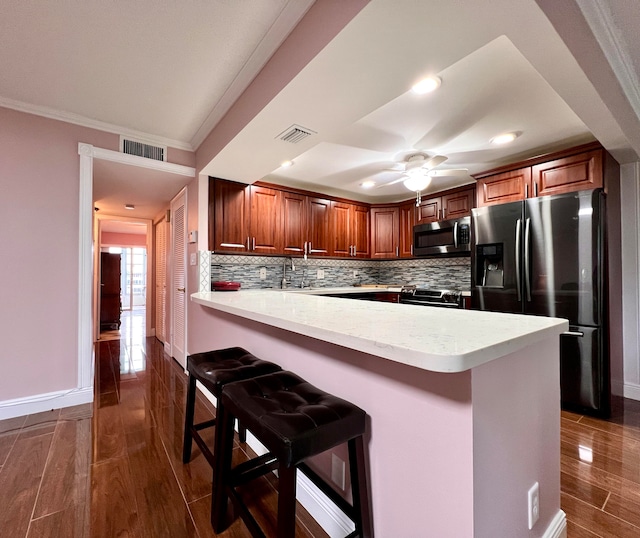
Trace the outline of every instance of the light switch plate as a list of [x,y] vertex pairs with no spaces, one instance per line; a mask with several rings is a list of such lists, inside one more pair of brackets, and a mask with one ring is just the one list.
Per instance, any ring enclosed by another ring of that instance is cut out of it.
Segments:
[[195,266],[197,263],[197,254],[195,253],[191,253],[190,256],[190,264],[191,266]]

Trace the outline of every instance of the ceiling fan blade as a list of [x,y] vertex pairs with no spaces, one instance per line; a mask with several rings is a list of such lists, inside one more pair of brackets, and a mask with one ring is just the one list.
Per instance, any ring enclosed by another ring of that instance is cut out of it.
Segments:
[[381,188],[390,186],[398,183],[403,182],[407,179],[407,175],[406,177],[404,174],[395,180],[384,184],[377,187],[375,188]]
[[430,170],[438,166],[444,162],[448,159],[448,157],[441,155],[436,155],[425,161],[422,165],[422,167]]
[[392,167],[386,168],[385,167],[384,171],[401,172],[405,172],[407,167],[406,163],[396,163],[391,166]]
[[430,170],[427,174],[432,177],[449,177],[468,176],[468,169],[436,169],[434,170]]

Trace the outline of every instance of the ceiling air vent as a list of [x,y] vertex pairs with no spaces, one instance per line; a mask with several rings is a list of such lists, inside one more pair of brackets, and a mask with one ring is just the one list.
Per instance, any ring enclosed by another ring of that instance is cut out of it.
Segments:
[[155,146],[142,141],[121,137],[120,142],[120,151],[123,153],[142,157],[160,161],[166,161],[166,156],[167,150],[166,146]]
[[305,139],[313,134],[317,134],[316,132],[306,128],[294,124],[290,127],[275,137],[283,141],[295,144]]

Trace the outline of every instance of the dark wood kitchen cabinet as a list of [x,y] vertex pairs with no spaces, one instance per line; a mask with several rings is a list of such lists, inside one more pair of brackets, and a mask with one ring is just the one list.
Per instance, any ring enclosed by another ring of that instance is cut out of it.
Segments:
[[121,255],[102,252],[100,258],[100,329],[119,329],[121,322]]
[[413,257],[413,228],[416,222],[416,206],[415,201],[412,200],[399,205],[400,229],[399,253],[401,258]]
[[532,168],[532,182],[534,186],[534,195],[539,196],[564,193],[575,191],[599,188],[603,187],[603,175],[602,171],[603,161],[603,150],[595,150],[566,157],[535,165]]
[[250,190],[250,200],[251,204],[249,233],[250,243],[249,247],[251,252],[265,254],[279,254],[283,252],[283,238],[282,191],[274,189],[251,185]]
[[330,200],[308,196],[291,192],[283,191],[282,195],[283,213],[283,219],[284,253],[291,254],[305,254],[305,248],[308,255],[328,255],[330,247],[330,216],[331,204]]
[[249,252],[248,240],[249,236],[250,190],[249,186],[241,183],[214,178],[210,178],[209,187],[209,249],[215,252]]
[[470,216],[475,200],[475,187],[463,187],[465,188],[452,189],[449,191],[445,191],[438,196],[431,197],[423,199],[417,209],[416,223],[420,224],[461,217]]
[[258,186],[250,186],[240,183],[211,177],[209,190],[210,224],[210,249],[216,252],[246,252],[268,254],[283,253],[283,233],[282,192],[276,189]]
[[591,143],[579,147],[537,157],[475,176],[477,180],[477,206],[492,205],[527,199],[533,197],[606,187],[607,166],[612,159],[598,143]]
[[400,244],[400,206],[390,206],[386,207],[371,207],[371,258],[394,258],[399,256]]
[[477,181],[477,203],[478,207],[498,204],[526,199],[532,191],[531,184],[531,167],[525,167],[488,176]]
[[345,257],[362,257],[367,258],[370,256],[369,239],[369,207],[364,205],[354,204],[333,200],[331,203],[331,210],[330,214],[331,224],[331,246],[330,255]]

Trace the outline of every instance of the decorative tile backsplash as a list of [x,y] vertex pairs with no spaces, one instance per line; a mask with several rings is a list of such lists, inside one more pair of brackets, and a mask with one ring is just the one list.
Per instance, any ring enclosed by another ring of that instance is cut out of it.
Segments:
[[[286,287],[343,287],[358,284],[407,284],[436,289],[447,289],[465,291],[470,290],[470,261],[469,257],[453,258],[391,260],[329,259],[310,258],[306,260],[299,257],[244,256],[216,254],[204,251],[200,253],[200,260],[206,262],[208,254],[210,258],[210,281],[240,281],[244,289],[281,288],[284,273],[286,272]],[[201,268],[201,287],[209,276]]]

